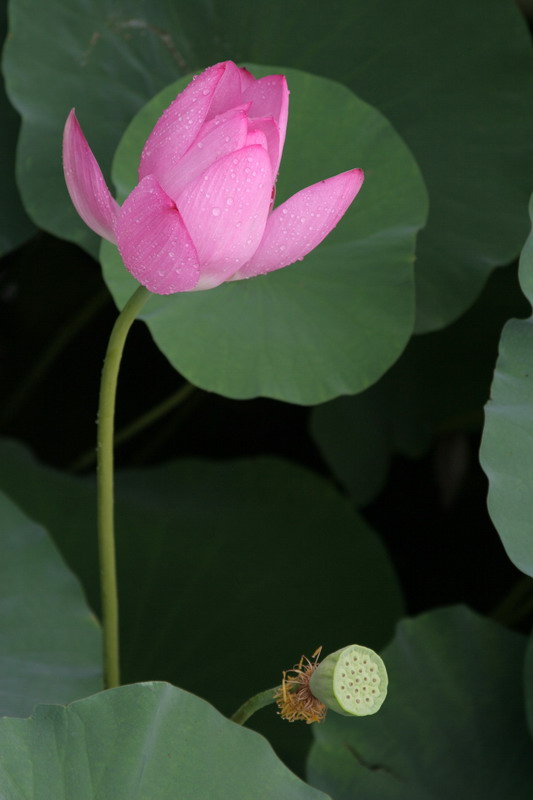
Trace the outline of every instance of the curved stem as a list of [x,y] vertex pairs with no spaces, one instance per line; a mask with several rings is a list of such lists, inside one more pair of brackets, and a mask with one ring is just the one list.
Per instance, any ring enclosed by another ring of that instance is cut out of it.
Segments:
[[275,687],[257,694],[248,700],[231,716],[231,720],[239,724],[243,725],[255,712],[268,705],[275,702],[274,696],[279,687]]
[[126,337],[132,324],[150,295],[149,291],[141,286],[134,293],[118,317],[112,330],[104,362],[100,388],[98,420],[97,453],[97,515],[100,567],[103,633],[104,641],[104,681],[106,689],[120,685],[119,650],[118,600],[117,589],[114,526],[114,494],[113,449],[115,402],[118,374]]

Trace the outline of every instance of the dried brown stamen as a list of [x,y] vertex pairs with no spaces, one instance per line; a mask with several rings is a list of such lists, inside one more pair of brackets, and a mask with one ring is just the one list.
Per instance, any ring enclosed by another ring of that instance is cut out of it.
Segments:
[[289,722],[300,720],[310,723],[323,721],[328,708],[311,693],[309,685],[310,678],[318,665],[318,661],[322,648],[320,647],[313,654],[314,662],[303,655],[299,662],[291,669],[283,672],[282,684],[275,693],[275,699],[279,709],[279,714]]

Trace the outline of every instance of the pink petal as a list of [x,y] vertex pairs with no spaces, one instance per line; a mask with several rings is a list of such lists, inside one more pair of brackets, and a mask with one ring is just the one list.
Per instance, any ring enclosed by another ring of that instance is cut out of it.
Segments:
[[207,119],[210,119],[217,115],[225,112],[235,106],[242,104],[241,71],[233,61],[226,61],[215,66],[223,69],[223,74],[215,90]]
[[68,116],[64,131],[63,142],[63,165],[65,178],[68,190],[73,203],[78,213],[87,225],[100,236],[116,244],[115,236],[113,232],[114,222],[118,212],[118,205],[111,195],[95,158],[84,136],[73,109]]
[[153,176],[146,176],[134,189],[123,204],[116,225],[116,232],[118,247],[126,268],[143,285],[156,294],[169,294],[194,289],[199,279],[198,255],[182,218],[174,203],[162,189]]
[[244,68],[240,68],[241,86],[241,91],[243,92],[249,88],[254,84],[256,80],[252,74],[247,69],[243,67]]
[[287,125],[289,92],[285,76],[281,75],[272,75],[257,80],[243,92],[241,102],[252,101],[252,106],[249,113],[249,117],[256,118],[273,117],[279,129],[279,147],[280,159],[284,144]]
[[353,169],[310,186],[294,195],[276,209],[269,217],[261,243],[249,262],[234,275],[234,279],[247,278],[279,269],[301,259],[312,250],[318,246],[337,224],[348,208],[360,189],[364,179],[363,170]]
[[246,143],[248,126],[247,119],[247,106],[241,106],[227,112],[204,124],[197,138],[178,163],[168,167],[159,182],[167,194],[177,202],[181,193],[187,184],[195,179],[217,160],[228,153],[241,149]]
[[202,275],[197,288],[204,289],[219,285],[248,261],[257,248],[263,234],[269,208],[272,183],[271,167],[266,150],[257,144],[221,158],[196,180],[188,185],[181,196],[179,208],[199,255]]
[[261,130],[257,129],[249,129],[246,137],[246,141],[245,146],[259,145],[266,151],[268,152],[266,135]]
[[250,132],[257,130],[262,131],[266,138],[266,144],[272,167],[272,172],[274,179],[278,172],[281,155],[280,146],[280,136],[278,126],[272,117],[251,119],[250,118],[248,126]]
[[176,98],[159,119],[147,140],[142,153],[139,169],[139,179],[152,173],[159,181],[163,181],[167,170],[175,167],[197,136],[209,111],[215,91],[224,74],[224,66],[215,65],[196,77]]
[[224,112],[205,122],[204,123],[197,137],[197,141],[203,138],[218,128],[224,123],[230,119],[232,119],[243,111],[247,117],[248,116],[248,112],[252,104],[249,102],[234,107]]

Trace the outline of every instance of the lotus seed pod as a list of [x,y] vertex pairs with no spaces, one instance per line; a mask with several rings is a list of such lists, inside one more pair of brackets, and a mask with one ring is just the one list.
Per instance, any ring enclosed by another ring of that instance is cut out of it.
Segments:
[[388,677],[385,666],[380,656],[370,649],[359,645],[350,645],[327,656],[316,668],[310,678],[309,686],[312,694],[328,707],[339,714],[362,716],[373,714],[379,710],[387,694]]

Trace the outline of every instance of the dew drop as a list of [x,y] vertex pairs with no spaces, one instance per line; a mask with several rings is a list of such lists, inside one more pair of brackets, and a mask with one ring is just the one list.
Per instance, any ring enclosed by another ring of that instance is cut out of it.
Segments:
[[216,207],[213,207],[212,209],[212,213],[215,217],[219,216],[221,212],[220,208]]
[[233,205],[233,201],[234,202],[232,197],[228,197],[226,200],[226,204],[229,206]]

